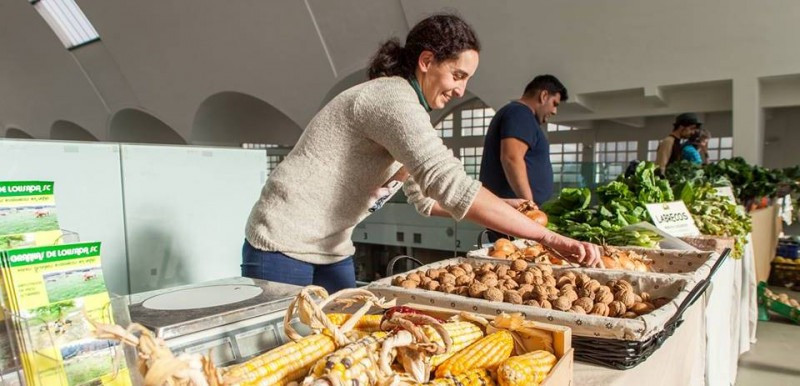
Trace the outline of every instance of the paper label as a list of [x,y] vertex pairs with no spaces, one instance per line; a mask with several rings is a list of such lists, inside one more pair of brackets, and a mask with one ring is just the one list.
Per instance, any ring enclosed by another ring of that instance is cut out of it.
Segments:
[[696,236],[701,234],[695,223],[691,214],[683,201],[672,201],[674,202],[662,203],[646,204],[646,207],[656,227],[675,237]]

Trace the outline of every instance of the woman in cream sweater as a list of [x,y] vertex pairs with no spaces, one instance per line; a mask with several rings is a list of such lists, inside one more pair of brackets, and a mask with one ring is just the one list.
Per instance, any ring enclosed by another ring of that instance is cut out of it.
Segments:
[[369,69],[370,80],[344,91],[332,100],[312,119],[293,150],[271,174],[250,214],[247,224],[242,267],[243,276],[301,285],[316,284],[332,291],[355,286],[352,234],[354,227],[368,215],[374,191],[397,173],[410,175],[403,187],[411,202],[422,215],[448,216],[460,220],[465,218],[499,232],[541,242],[586,265],[600,265],[599,249],[594,245],[560,236],[535,223],[495,196],[466,174],[461,163],[444,145],[430,123],[429,110],[443,108],[449,100],[463,96],[468,82],[478,67],[480,46],[475,33],[465,21],[454,15],[435,15],[421,21],[409,33],[403,47],[397,39],[386,41],[372,59]]

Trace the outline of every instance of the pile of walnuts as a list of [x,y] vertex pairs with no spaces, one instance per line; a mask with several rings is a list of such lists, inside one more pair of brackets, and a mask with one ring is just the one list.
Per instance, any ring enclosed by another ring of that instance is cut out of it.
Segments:
[[629,282],[624,280],[612,280],[603,284],[585,274],[572,271],[555,274],[550,265],[530,265],[524,259],[514,259],[510,265],[486,263],[476,267],[468,263],[456,264],[441,268],[415,272],[395,277],[391,284],[405,288],[417,288],[482,299],[558,310],[572,313],[625,318],[634,318],[648,313],[671,301],[666,298],[652,299],[648,292],[637,293]]

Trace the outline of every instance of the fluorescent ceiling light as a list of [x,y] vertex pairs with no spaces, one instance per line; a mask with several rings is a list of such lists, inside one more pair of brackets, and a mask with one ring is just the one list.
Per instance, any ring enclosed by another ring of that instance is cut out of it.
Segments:
[[74,0],[40,0],[33,3],[34,8],[36,9],[59,38],[66,48],[71,49],[94,41],[99,40],[99,35],[88,19],[79,7]]

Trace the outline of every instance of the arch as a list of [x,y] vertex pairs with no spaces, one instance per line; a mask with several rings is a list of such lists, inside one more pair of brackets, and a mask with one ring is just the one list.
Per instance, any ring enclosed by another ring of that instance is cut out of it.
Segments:
[[368,80],[366,67],[354,72],[339,80],[325,95],[320,106],[320,109],[326,105],[331,100],[340,93],[356,85],[367,81]]
[[110,124],[110,140],[118,142],[148,143],[161,144],[186,144],[185,140],[167,124],[150,114],[140,110],[131,108],[127,108],[118,111],[112,117]]
[[25,139],[34,139],[34,137],[23,130],[18,128],[15,128],[11,127],[6,130],[5,135],[6,138]]
[[270,104],[256,97],[243,93],[231,91],[225,91],[212,95],[201,103],[195,115],[192,127],[191,142],[197,144],[230,145],[239,146],[243,143],[260,143],[290,146],[294,145],[302,133],[300,126],[282,112]]
[[69,121],[63,120],[58,120],[53,123],[50,132],[50,139],[63,140],[88,141],[99,141],[96,137],[79,125]]

